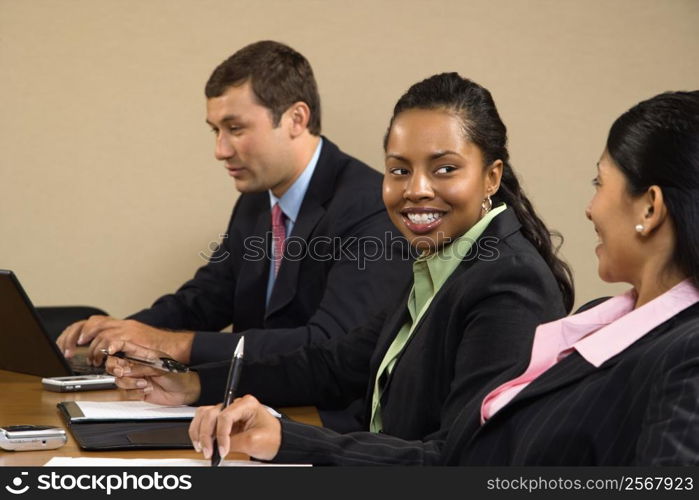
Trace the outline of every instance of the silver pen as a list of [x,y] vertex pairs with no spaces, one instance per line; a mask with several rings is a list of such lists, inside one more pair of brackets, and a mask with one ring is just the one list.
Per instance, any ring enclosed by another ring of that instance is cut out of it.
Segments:
[[114,353],[109,353],[107,349],[99,349],[103,354],[114,357],[127,360],[136,363],[148,366],[163,371],[173,373],[185,373],[189,371],[189,367],[186,365],[174,359],[167,357],[160,357],[155,360],[147,360],[127,355],[121,351]]

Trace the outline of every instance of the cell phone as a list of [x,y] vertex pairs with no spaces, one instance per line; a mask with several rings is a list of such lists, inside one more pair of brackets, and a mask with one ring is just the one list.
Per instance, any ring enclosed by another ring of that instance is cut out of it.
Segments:
[[0,426],[0,448],[10,451],[24,451],[48,449],[55,449],[64,445],[67,440],[66,434],[64,429],[52,426],[24,425]]
[[70,392],[94,390],[111,389],[116,387],[114,376],[106,375],[80,375],[76,376],[52,377],[42,379],[42,386],[47,390],[57,392]]

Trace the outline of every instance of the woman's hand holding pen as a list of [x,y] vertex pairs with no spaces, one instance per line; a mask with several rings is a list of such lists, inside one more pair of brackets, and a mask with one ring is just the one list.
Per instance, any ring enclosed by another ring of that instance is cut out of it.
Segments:
[[[123,390],[129,400],[142,400],[156,404],[171,405],[191,404],[199,398],[200,390],[199,376],[195,372],[179,373],[169,373],[152,367],[111,356],[108,356],[105,367],[107,372],[115,376],[117,387]],[[111,343],[107,349],[111,354],[119,352],[138,358],[154,361],[167,355],[126,341],[120,340]]]
[[203,453],[206,459],[212,458],[213,450],[213,442],[215,437],[219,448],[219,452],[222,459],[231,451],[245,454],[253,458],[265,460],[272,460],[277,454],[281,444],[281,425],[278,419],[269,412],[267,408],[250,395],[235,399],[233,403],[222,411],[220,405],[199,407],[189,429],[189,435],[196,450]]

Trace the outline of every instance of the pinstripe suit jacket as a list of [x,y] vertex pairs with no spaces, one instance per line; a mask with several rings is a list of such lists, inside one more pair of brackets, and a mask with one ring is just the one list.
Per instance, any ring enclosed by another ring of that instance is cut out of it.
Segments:
[[[674,465],[699,464],[699,304],[695,304],[652,330],[628,348],[596,368],[574,352],[540,376],[482,426],[463,426],[449,436],[444,455],[446,463],[470,465]],[[465,408],[462,419],[473,423],[472,414],[479,411],[481,399]]]

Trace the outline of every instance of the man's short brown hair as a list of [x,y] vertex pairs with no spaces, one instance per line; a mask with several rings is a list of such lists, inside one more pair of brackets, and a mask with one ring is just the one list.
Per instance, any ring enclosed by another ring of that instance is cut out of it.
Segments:
[[305,102],[311,110],[308,127],[310,134],[319,135],[321,130],[320,100],[315,79],[310,64],[304,56],[288,46],[274,41],[260,41],[243,47],[223,62],[214,70],[205,87],[206,98],[221,97],[229,87],[241,85],[250,80],[254,95],[261,104],[270,110],[274,126],[278,125],[282,114],[295,102]]

